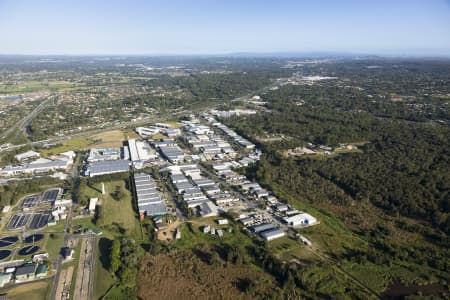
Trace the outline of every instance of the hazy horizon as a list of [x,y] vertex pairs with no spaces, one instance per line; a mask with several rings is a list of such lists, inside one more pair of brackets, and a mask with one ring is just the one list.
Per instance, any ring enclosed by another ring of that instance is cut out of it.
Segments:
[[258,1],[235,1],[217,2],[202,0],[187,2],[179,0],[161,1],[96,1],[92,3],[85,0],[73,2],[50,1],[0,0],[0,38],[2,42],[0,54],[11,55],[99,55],[181,56],[200,55],[205,56],[251,54],[275,54],[330,53],[360,55],[401,56],[450,56],[450,2],[445,0],[431,1],[380,1],[368,3],[350,0],[338,2],[328,1],[309,2],[288,0],[269,3]]

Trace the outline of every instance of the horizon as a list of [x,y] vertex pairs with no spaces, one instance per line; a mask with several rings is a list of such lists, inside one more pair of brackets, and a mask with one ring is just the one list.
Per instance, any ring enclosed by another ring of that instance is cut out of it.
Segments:
[[2,44],[0,55],[50,55],[87,56],[98,55],[121,56],[208,56],[246,54],[257,55],[295,53],[334,53],[348,55],[410,56],[419,57],[450,56],[450,1],[442,0],[430,2],[416,1],[379,1],[375,3],[362,3],[352,0],[335,3],[329,0],[313,3],[288,0],[276,3],[262,3],[251,0],[241,3],[237,1],[215,2],[200,0],[187,3],[180,0],[121,3],[120,1],[99,1],[92,3],[84,0],[73,3],[48,0],[36,2],[24,0],[0,0],[0,37]]

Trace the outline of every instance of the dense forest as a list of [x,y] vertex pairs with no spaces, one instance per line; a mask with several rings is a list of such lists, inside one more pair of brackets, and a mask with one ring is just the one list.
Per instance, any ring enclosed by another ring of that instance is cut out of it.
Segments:
[[[376,266],[389,269],[406,264],[411,272],[419,274],[424,267],[442,275],[450,267],[448,261],[448,250],[450,227],[450,130],[447,124],[450,119],[446,99],[430,95],[449,93],[449,83],[441,80],[446,69],[436,65],[426,67],[418,65],[416,71],[391,73],[377,70],[371,81],[367,79],[367,72],[351,66],[356,75],[344,86],[341,79],[307,85],[286,85],[277,90],[270,91],[261,96],[267,102],[265,111],[245,117],[239,116],[223,119],[225,123],[252,140],[263,150],[264,154],[260,162],[246,169],[247,175],[256,179],[284,200],[295,204],[305,202],[325,215],[341,220],[353,234],[365,241],[366,245],[347,244],[339,255],[336,249],[329,249],[329,253],[353,273],[360,268],[371,270]],[[335,150],[342,144],[357,144],[358,150],[328,155],[313,155],[287,156],[285,150],[301,146],[318,148],[324,146]],[[404,276],[401,270],[380,273],[394,281]],[[390,99],[393,94],[411,95],[406,101],[394,102]],[[375,93],[377,80],[382,85],[384,81],[392,81]],[[364,88],[355,88],[355,81],[365,84]],[[277,137],[275,141],[260,139],[265,137]],[[337,69],[331,75],[348,72]],[[423,83],[416,85],[418,78],[423,78]]]
[[[263,96],[267,103],[267,112],[245,117],[235,117],[225,120],[229,125],[234,127],[241,133],[253,139],[264,134],[281,134],[286,137],[280,141],[263,143],[259,145],[265,150],[266,155],[258,167],[257,174],[268,181],[287,182],[299,194],[312,201],[329,201],[346,205],[354,201],[369,201],[393,214],[399,213],[414,218],[425,219],[448,233],[450,232],[450,207],[449,203],[450,179],[450,137],[450,129],[446,126],[431,121],[433,114],[412,111],[408,110],[405,103],[394,103],[386,98],[390,90],[385,90],[377,100],[368,101],[367,92],[346,87],[342,87],[340,81],[316,85],[288,86],[269,92]],[[318,159],[314,158],[290,159],[283,157],[280,150],[306,145],[308,143],[336,147],[342,143],[361,143],[359,152],[342,154],[330,159]],[[449,120],[449,109],[439,109],[434,117]],[[415,78],[406,92],[416,94]],[[396,82],[402,87],[405,75],[399,75]],[[449,91],[449,86],[444,84],[440,91]],[[437,80],[442,76],[440,72],[436,72]],[[416,72],[422,76],[428,72]],[[420,101],[430,102],[424,98]]]

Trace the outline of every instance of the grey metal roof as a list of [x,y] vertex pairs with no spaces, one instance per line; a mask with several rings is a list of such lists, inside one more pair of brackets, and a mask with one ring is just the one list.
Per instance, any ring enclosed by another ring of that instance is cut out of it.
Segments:
[[275,224],[270,223],[267,223],[263,224],[252,226],[253,231],[256,233],[258,233],[270,230],[271,229],[275,229],[277,228]]
[[130,162],[126,160],[115,160],[111,161],[105,161],[90,163],[87,169],[91,177],[92,176],[96,174],[104,174],[129,171],[129,166]]

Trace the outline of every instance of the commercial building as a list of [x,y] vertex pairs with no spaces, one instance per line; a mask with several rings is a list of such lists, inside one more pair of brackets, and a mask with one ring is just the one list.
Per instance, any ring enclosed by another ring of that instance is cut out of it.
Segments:
[[265,231],[276,229],[278,227],[274,224],[272,223],[265,223],[263,224],[252,226],[252,230],[257,234]]
[[154,126],[149,126],[151,127],[138,127],[136,128],[136,132],[142,137],[147,137],[158,134],[159,133],[162,131],[162,128]]
[[202,203],[198,206],[199,213],[202,217],[206,217],[217,216],[218,214],[218,209],[211,201],[207,201]]
[[213,195],[210,197],[216,204],[220,206],[227,205],[231,204],[231,203],[239,201],[239,198],[234,196],[230,193],[226,192],[221,192],[221,193]]

